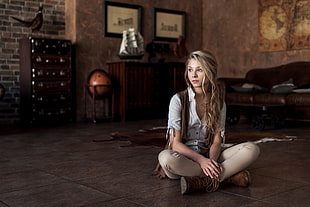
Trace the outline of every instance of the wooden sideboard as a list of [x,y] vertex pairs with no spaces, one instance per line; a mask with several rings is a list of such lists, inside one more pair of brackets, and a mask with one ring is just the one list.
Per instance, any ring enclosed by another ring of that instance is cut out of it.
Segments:
[[184,78],[185,63],[150,63],[136,62],[116,62],[108,63],[109,73],[113,82],[114,92],[113,110],[115,119],[123,121],[128,120],[141,120],[146,119],[167,118],[170,99],[177,92],[186,89],[186,84]]

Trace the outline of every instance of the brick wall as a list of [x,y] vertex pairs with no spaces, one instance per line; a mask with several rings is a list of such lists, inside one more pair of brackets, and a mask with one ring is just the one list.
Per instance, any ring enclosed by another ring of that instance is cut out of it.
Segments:
[[[65,0],[1,0],[0,5],[0,82],[5,88],[5,97],[0,102],[0,124],[11,124],[19,122],[19,73],[20,69],[19,60],[19,39],[31,36],[35,37],[54,38],[65,38]],[[10,17],[14,16],[25,20],[29,20],[33,18],[38,10],[39,4],[43,4],[43,16],[44,22],[39,32],[32,33],[30,29],[23,26],[15,20]]]

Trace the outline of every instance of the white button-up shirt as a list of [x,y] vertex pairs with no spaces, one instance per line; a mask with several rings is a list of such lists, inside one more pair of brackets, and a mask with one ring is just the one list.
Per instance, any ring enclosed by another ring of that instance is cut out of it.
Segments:
[[[199,146],[203,147],[204,146],[207,129],[205,124],[198,116],[196,109],[196,105],[195,94],[189,86],[188,90],[189,104],[189,120],[187,132],[187,141],[188,142],[184,143],[194,150],[199,152]],[[181,100],[178,94],[175,94],[171,99],[169,107],[168,122],[168,129],[172,129],[181,130],[181,111],[182,107],[181,104]],[[224,102],[221,112],[220,131],[223,144],[225,141],[225,136],[224,138],[225,130],[226,108],[226,106]]]

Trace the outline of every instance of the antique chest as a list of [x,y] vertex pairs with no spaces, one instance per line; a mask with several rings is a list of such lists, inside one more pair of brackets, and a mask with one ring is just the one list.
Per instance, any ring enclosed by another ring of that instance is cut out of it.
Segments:
[[22,123],[55,123],[72,121],[74,118],[74,111],[72,79],[73,75],[72,62],[72,48],[71,41],[67,40],[34,38],[31,37],[20,40],[20,111]]

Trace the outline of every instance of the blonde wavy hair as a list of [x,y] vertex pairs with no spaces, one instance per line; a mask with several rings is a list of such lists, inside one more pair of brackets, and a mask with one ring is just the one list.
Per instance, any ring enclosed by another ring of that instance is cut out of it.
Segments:
[[217,69],[218,65],[215,56],[209,51],[193,51],[188,57],[186,63],[186,69],[184,74],[186,82],[189,87],[193,87],[192,86],[188,78],[188,74],[187,67],[191,59],[195,59],[201,66],[205,74],[203,81],[203,86],[202,88],[204,95],[210,95],[210,99],[204,117],[207,128],[209,129],[211,133],[215,133],[218,131],[220,124],[220,117],[221,103],[219,91],[219,88],[217,84]]

